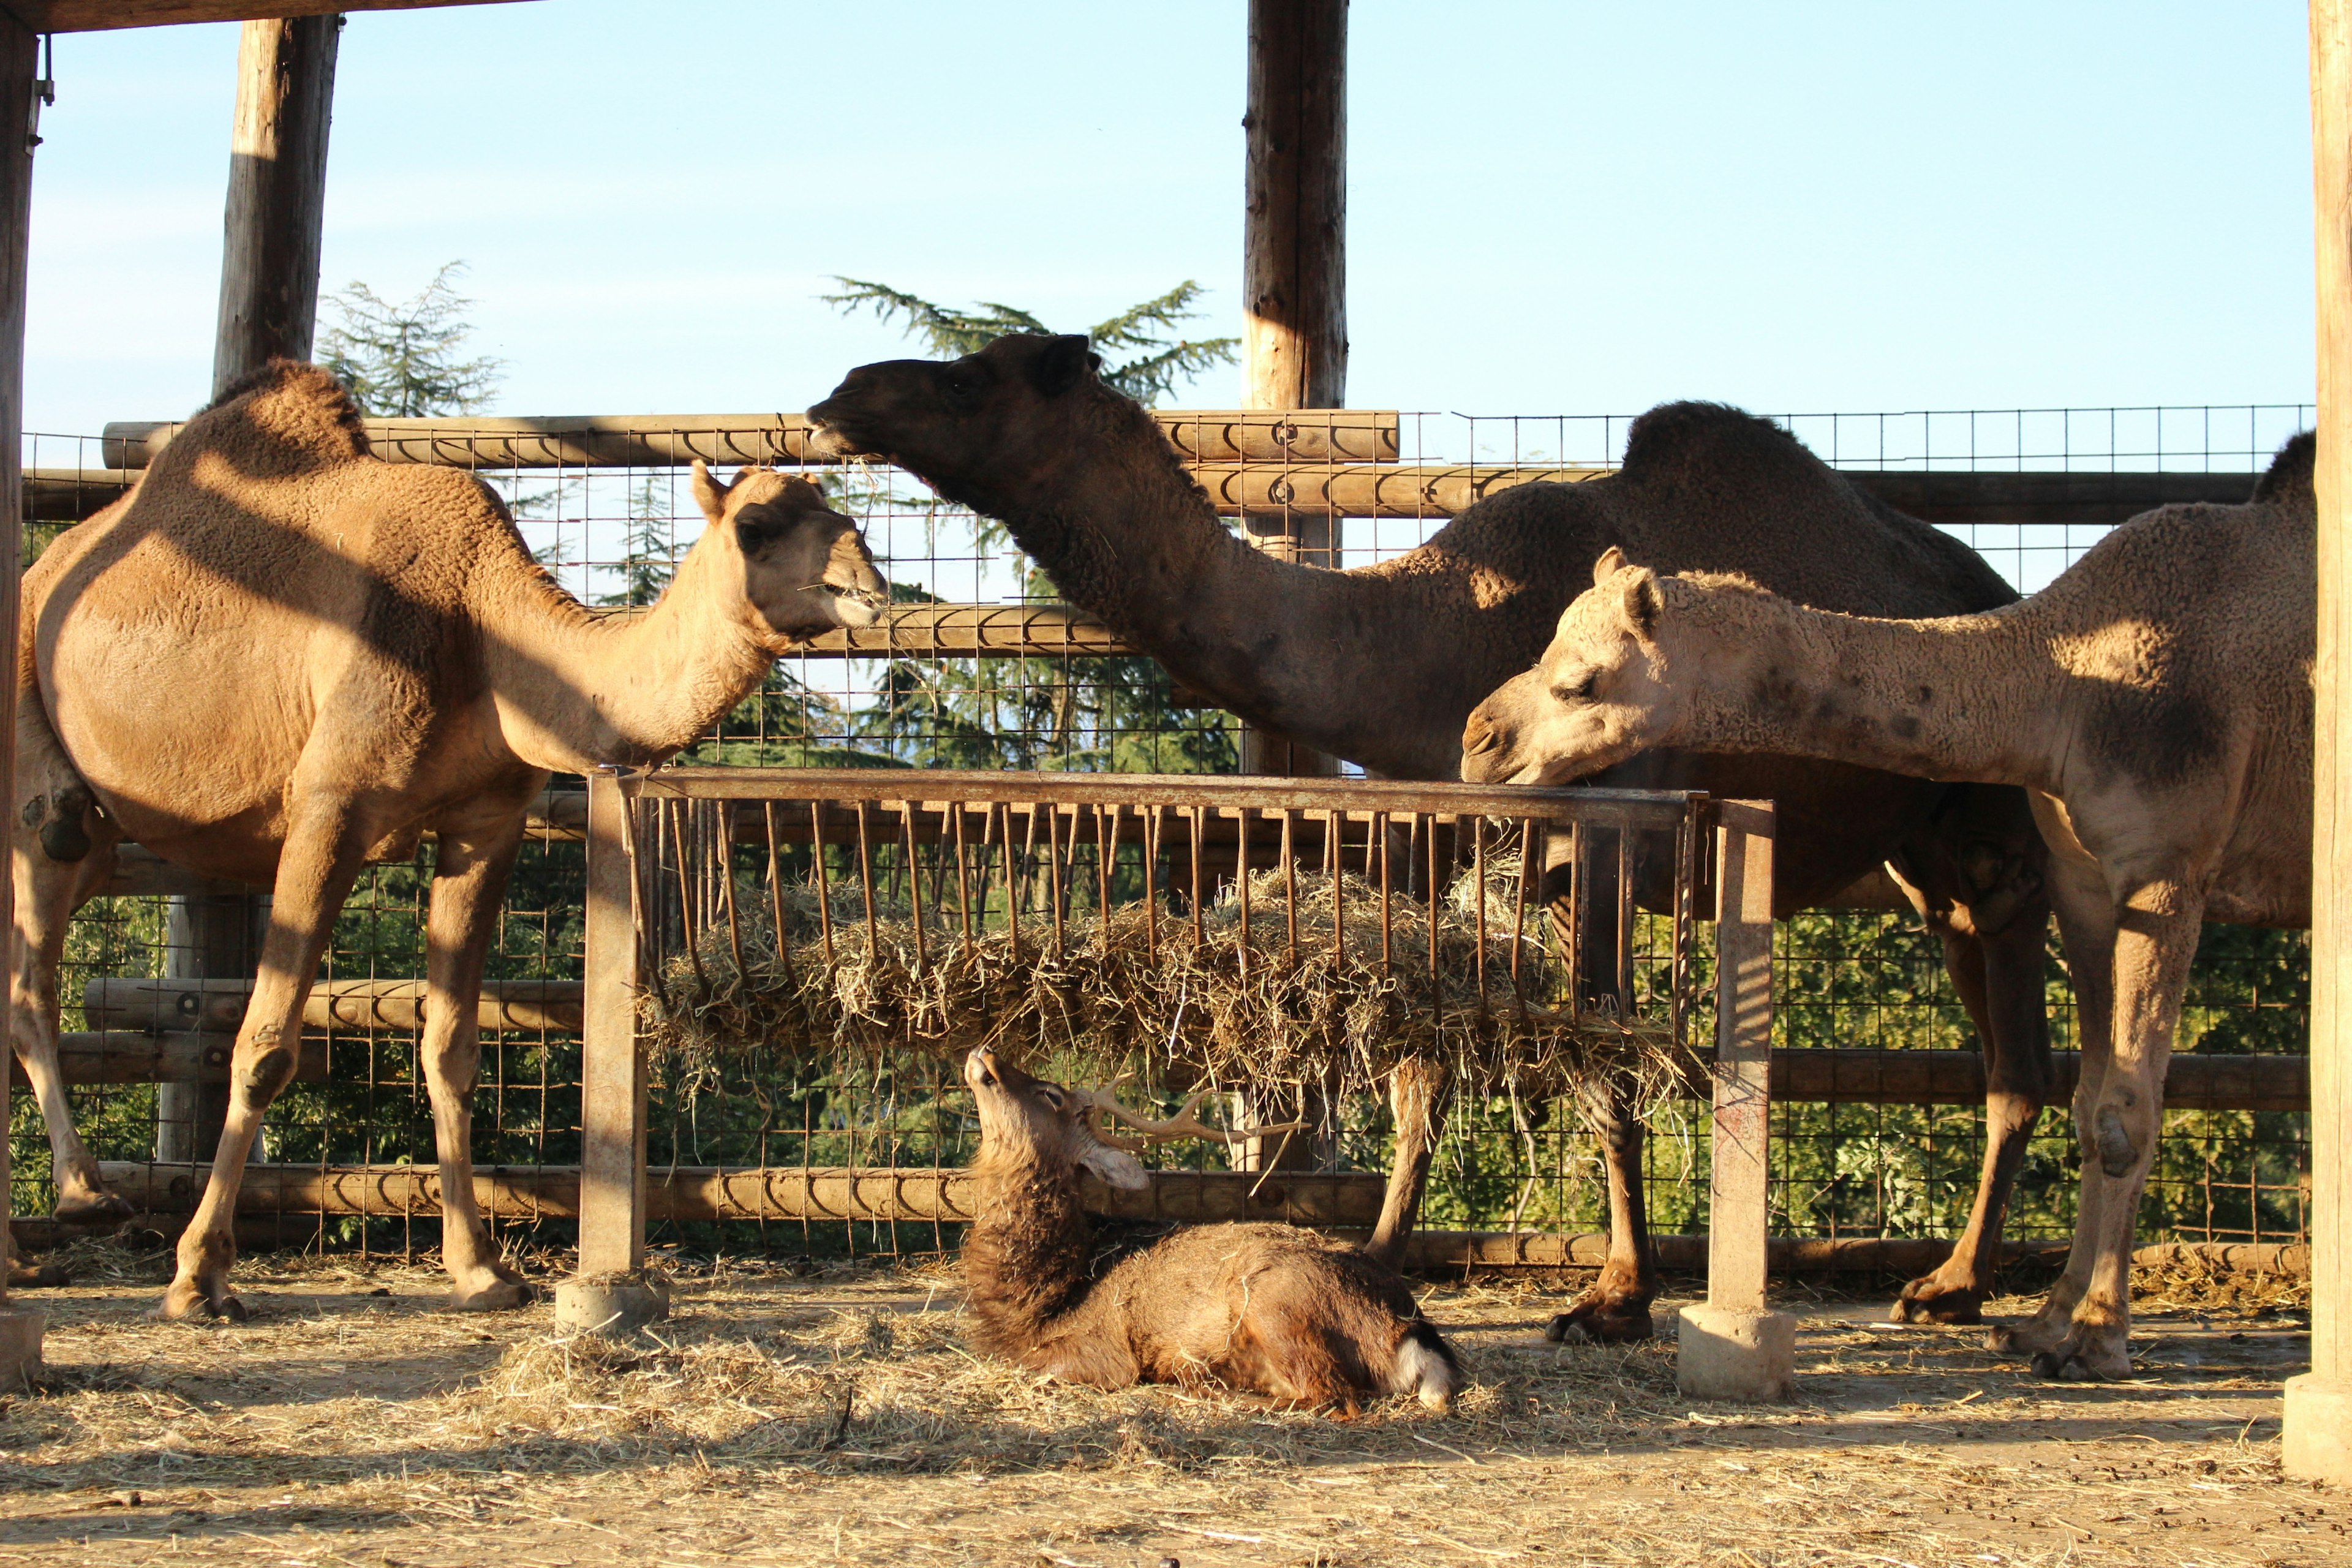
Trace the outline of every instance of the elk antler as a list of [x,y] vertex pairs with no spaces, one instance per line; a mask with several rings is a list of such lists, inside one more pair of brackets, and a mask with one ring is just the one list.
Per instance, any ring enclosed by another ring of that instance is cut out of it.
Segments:
[[1230,1131],[1213,1128],[1200,1121],[1195,1111],[1210,1091],[1196,1090],[1171,1119],[1157,1121],[1147,1120],[1118,1102],[1114,1091],[1076,1089],[1072,1092],[1083,1100],[1092,1114],[1111,1119],[1141,1133],[1139,1139],[1121,1138],[1098,1121],[1094,1131],[1105,1142],[1134,1153],[1150,1142],[1193,1136],[1234,1145],[1272,1134],[1302,1131],[1307,1124],[1301,1121]]

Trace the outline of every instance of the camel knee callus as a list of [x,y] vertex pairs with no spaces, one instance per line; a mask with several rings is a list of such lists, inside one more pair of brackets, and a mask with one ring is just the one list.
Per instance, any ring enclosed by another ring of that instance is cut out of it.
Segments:
[[[2155,1151],[2167,1065],[2203,921],[2295,928],[2310,921],[2316,517],[2311,436],[2284,446],[2245,504],[2162,507],[2119,526],[2035,597],[1987,613],[1922,620],[1874,619],[1801,606],[1737,576],[1657,573],[1613,555],[1566,612],[1536,668],[1494,691],[1465,727],[1464,776],[1528,783],[1575,777],[1651,746],[1799,754],[1955,781],[2022,787],[2047,845],[2042,871],[2031,882],[2000,856],[1968,856],[1978,879],[2018,882],[2021,908],[2046,899],[2057,916],[2076,994],[2084,1055],[2074,1105],[2084,1158],[2075,1236],[2065,1272],[2035,1318],[1996,1337],[2053,1375],[2108,1377],[2127,1373],[2128,1279],[2134,1219]],[[2001,1069],[1994,1077],[1996,1103],[2036,1080]]]
[[334,920],[363,862],[437,839],[426,937],[428,1004],[423,1041],[442,1179],[445,1258],[458,1306],[516,1305],[529,1289],[498,1254],[476,1205],[468,1151],[478,988],[530,800],[551,774],[651,764],[675,753],[760,684],[777,655],[808,635],[876,620],[887,596],[855,526],[806,482],[753,466],[721,486],[697,462],[693,489],[709,524],[659,602],[622,616],[594,615],[561,589],[528,549],[498,495],[467,473],[375,460],[351,397],[324,370],[279,360],[190,420],[125,498],[61,536],[25,575],[18,662],[16,787],[28,800],[15,826],[14,1044],[40,1101],[53,1147],[62,1216],[117,1206],[76,1132],[57,1060],[57,974],[70,912],[102,888],[124,837],[195,871],[272,887],[273,913],[235,1058],[236,1093],[163,1312],[238,1314],[227,1280],[236,1191],[264,1110],[294,1073],[303,1006]]
[[[1095,1123],[1108,1098],[1034,1078],[982,1047],[968,1058],[964,1072],[980,1110],[979,1198],[962,1257],[975,1340],[982,1350],[1067,1381],[1110,1388],[1143,1382],[1219,1385],[1261,1394],[1288,1405],[1353,1412],[1370,1398],[1411,1394],[1433,1410],[1447,1408],[1461,1379],[1454,1352],[1420,1312],[1405,1282],[1383,1264],[1293,1227],[1258,1223],[1187,1227],[1095,1278],[1090,1269],[1090,1227],[1081,1208],[1077,1173],[1086,1170],[1114,1187],[1139,1189],[1149,1179],[1130,1152]],[[1187,1112],[1177,1123],[1142,1124],[1148,1134],[1206,1132]]]

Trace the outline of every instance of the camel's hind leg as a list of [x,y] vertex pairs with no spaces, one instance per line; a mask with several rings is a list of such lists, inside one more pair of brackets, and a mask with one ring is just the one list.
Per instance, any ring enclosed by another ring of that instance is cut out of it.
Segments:
[[441,831],[428,921],[428,996],[422,1048],[435,1117],[444,1218],[443,1261],[454,1282],[450,1306],[467,1311],[510,1309],[528,1303],[533,1293],[521,1276],[499,1258],[476,1201],[471,1163],[471,1101],[478,1068],[478,999],[486,961],[524,828],[524,800],[519,797],[499,813],[486,812],[470,832]]
[[98,810],[93,797],[54,737],[37,689],[19,683],[16,790],[11,810],[15,924],[11,970],[11,1041],[39,1105],[51,1147],[57,1219],[97,1224],[129,1217],[132,1205],[104,1188],[95,1162],[77,1131],[58,1058],[59,971],[70,916],[110,877],[121,833]]
[[228,1286],[236,1253],[233,1225],[238,1191],[267,1109],[291,1079],[298,1065],[303,1008],[334,921],[371,846],[383,836],[349,797],[306,790],[298,773],[291,815],[274,887],[271,914],[254,990],[235,1046],[228,1109],[203,1198],[178,1246],[177,1273],[158,1309],[159,1316],[174,1319],[207,1315],[242,1321],[246,1311]]

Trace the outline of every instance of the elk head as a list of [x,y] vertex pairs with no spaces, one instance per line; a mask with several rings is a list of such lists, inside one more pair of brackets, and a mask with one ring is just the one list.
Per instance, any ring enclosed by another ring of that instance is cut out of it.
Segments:
[[[1234,1143],[1304,1128],[1303,1121],[1231,1131],[1207,1127],[1196,1113],[1208,1090],[1195,1092],[1173,1118],[1153,1121],[1119,1104],[1112,1092],[1066,1086],[1026,1074],[982,1046],[968,1056],[964,1073],[979,1110],[983,1157],[1010,1158],[1050,1169],[1090,1171],[1112,1187],[1139,1191],[1149,1179],[1133,1155],[1150,1142],[1196,1137]],[[1106,1123],[1113,1121],[1140,1134],[1131,1139],[1111,1132]]]

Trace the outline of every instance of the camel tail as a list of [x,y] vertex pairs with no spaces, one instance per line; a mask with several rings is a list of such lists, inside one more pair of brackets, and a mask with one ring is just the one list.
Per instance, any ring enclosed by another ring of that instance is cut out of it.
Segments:
[[1460,1365],[1453,1349],[1429,1321],[1417,1320],[1408,1327],[1397,1349],[1388,1391],[1396,1395],[1413,1394],[1429,1409],[1442,1413],[1448,1410],[1463,1379]]

